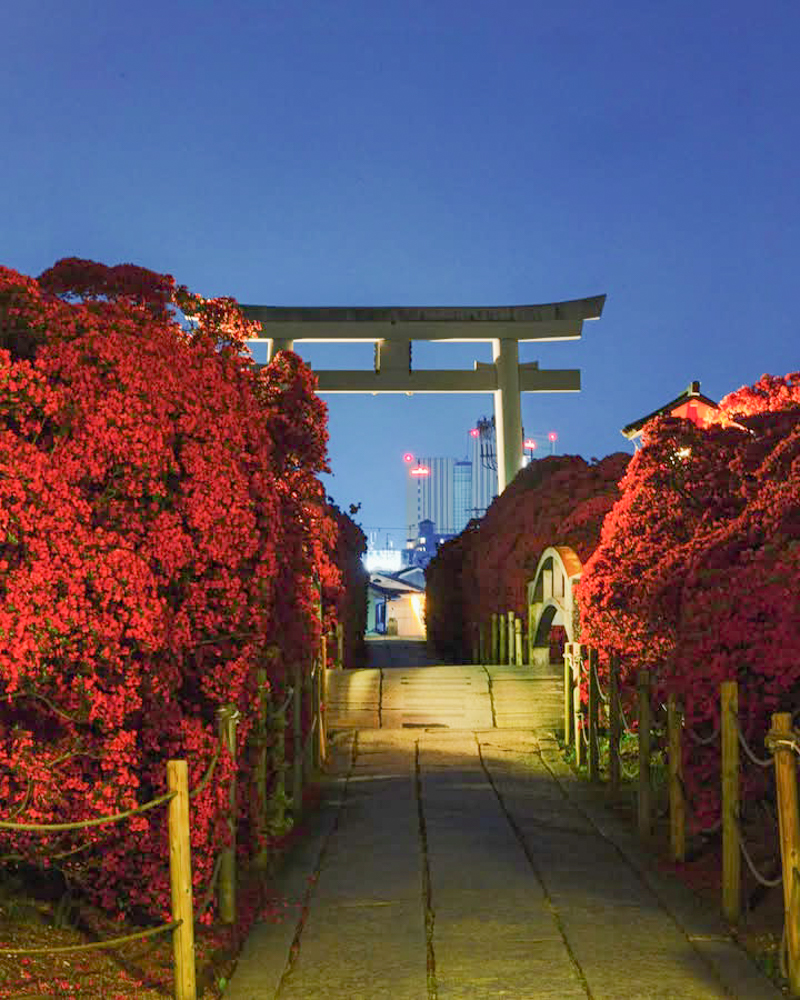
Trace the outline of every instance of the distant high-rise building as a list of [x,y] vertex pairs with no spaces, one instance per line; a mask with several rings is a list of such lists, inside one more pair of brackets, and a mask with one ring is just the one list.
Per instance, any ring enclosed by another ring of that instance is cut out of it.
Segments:
[[407,514],[406,520],[409,531],[408,538],[417,538],[419,522],[429,520],[434,523],[437,533],[449,535],[456,533],[454,526],[454,468],[457,460],[450,458],[424,457],[417,460],[417,464],[408,470],[407,500],[406,504]]
[[420,534],[420,523],[424,521],[434,522],[436,538],[460,533],[472,518],[482,516],[497,493],[497,471],[494,457],[494,427],[486,420],[481,438],[477,429],[470,430],[468,455],[464,459],[407,456],[407,497],[406,501],[407,547],[413,548]]
[[467,459],[454,462],[453,473],[454,480],[453,497],[454,508],[453,513],[453,524],[455,533],[461,532],[473,516],[472,489],[473,463]]
[[472,466],[471,491],[471,517],[482,517],[498,492],[497,481],[496,444],[494,421],[482,420],[470,432],[470,458]]

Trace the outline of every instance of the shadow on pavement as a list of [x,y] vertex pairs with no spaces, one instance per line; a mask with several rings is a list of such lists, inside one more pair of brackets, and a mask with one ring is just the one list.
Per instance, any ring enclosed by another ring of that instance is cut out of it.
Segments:
[[426,641],[402,638],[372,637],[368,636],[366,639],[367,655],[366,667],[371,668],[402,668],[440,665],[444,662],[428,651]]

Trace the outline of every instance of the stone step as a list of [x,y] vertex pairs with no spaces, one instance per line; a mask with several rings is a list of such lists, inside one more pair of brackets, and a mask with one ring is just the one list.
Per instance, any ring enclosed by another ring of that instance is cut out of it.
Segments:
[[328,671],[326,708],[328,729],[361,728],[415,728],[484,729],[499,728],[554,730],[563,725],[563,680],[560,672],[545,668],[464,665],[452,666],[443,665],[422,667]]

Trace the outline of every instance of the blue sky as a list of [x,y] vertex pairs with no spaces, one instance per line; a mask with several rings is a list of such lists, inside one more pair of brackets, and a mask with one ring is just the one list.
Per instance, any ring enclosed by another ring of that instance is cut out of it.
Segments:
[[[560,451],[598,457],[628,446],[618,429],[681,392],[693,378],[714,398],[762,375],[800,369],[796,298],[800,212],[797,161],[800,150],[800,6],[794,1],[547,3],[470,0],[331,0],[107,3],[28,0],[3,11],[0,126],[0,262],[33,276],[64,255],[138,264],[168,273],[205,296],[229,294],[244,302],[298,305],[528,304],[607,293],[606,311],[579,342],[523,347],[523,360],[583,370],[581,395],[523,397],[526,431],[558,430]],[[492,406],[487,396],[330,396],[331,495],[344,506],[361,501],[363,526],[399,527],[404,523],[404,453],[462,455],[468,428]],[[473,359],[490,360],[490,346],[419,345],[415,365],[471,367]],[[371,348],[310,347],[300,352],[319,367],[370,367]]]

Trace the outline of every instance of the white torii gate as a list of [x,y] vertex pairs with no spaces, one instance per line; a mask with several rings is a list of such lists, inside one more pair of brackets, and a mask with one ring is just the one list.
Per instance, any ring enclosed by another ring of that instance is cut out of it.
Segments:
[[[486,307],[289,307],[246,305],[241,307],[247,318],[260,322],[264,336],[250,342],[269,342],[269,360],[279,350],[293,350],[296,342],[375,342],[374,370],[316,371],[319,393],[493,393],[497,443],[498,489],[501,493],[523,465],[523,446],[520,392],[580,392],[580,369],[540,369],[537,362],[519,364],[519,342],[576,340],[581,338],[583,320],[600,318],[606,296],[600,296],[539,305]],[[474,370],[412,370],[412,341],[492,342],[493,363],[474,362]]]

